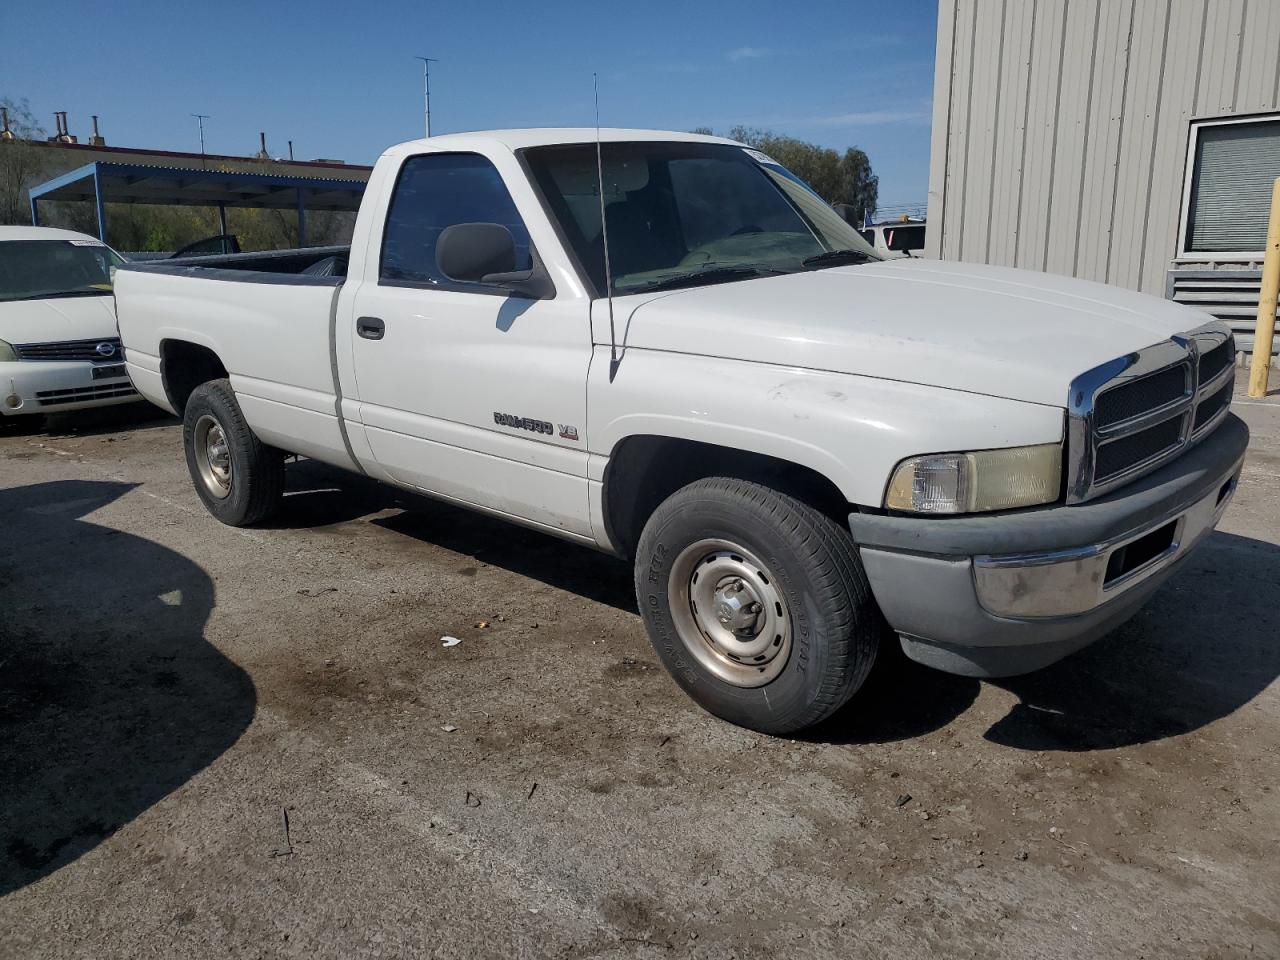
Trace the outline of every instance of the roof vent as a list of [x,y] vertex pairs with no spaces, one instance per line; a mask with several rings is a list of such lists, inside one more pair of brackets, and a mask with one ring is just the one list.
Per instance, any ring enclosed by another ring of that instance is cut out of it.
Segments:
[[99,118],[96,114],[92,116],[93,133],[89,141],[92,146],[106,146],[105,138],[100,133],[98,124]]
[[57,111],[55,115],[56,126],[57,130],[54,136],[48,138],[49,142],[54,143],[64,143],[71,144],[79,142],[77,138],[69,134],[66,111]]

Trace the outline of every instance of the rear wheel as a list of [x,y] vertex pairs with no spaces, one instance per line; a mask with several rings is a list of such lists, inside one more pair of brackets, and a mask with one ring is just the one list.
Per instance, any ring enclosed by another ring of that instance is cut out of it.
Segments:
[[637,599],[656,652],[678,684],[709,712],[736,724],[772,734],[788,734],[824,720],[846,703],[862,684],[873,663],[884,628],[850,534],[830,518],[797,499],[753,482],[713,477],[683,487],[660,505],[646,524],[636,556]]
[[245,420],[227,379],[218,379],[201,384],[193,391],[184,410],[183,438],[188,467],[198,495],[210,513],[222,522],[234,526],[248,526],[266,519],[277,509],[283,493],[284,477],[284,453],[263,443],[251,430]]

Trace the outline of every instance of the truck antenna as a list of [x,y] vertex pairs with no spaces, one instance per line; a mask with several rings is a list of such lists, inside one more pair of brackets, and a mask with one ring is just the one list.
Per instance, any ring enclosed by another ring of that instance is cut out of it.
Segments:
[[608,309],[610,337],[610,366],[609,381],[612,382],[616,374],[619,362],[617,350],[614,315],[612,300],[612,278],[605,205],[601,140],[600,131],[598,91],[598,74],[593,72],[593,88],[595,111],[597,165],[605,280]]

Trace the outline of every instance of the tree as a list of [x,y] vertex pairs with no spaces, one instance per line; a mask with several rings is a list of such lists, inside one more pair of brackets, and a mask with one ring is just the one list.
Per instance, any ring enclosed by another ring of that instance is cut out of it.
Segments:
[[44,137],[45,132],[35,120],[26,100],[17,100],[7,97],[0,97],[0,105],[8,110],[10,129],[14,136],[13,140],[0,140],[0,224],[31,224],[28,189],[44,178],[47,172],[47,158],[43,149],[32,143]]
[[868,155],[862,150],[855,147],[849,147],[840,160],[841,187],[840,200],[830,201],[847,203],[855,208],[857,223],[868,221],[875,215],[878,197],[878,176],[874,174]]
[[[835,150],[766,130],[736,126],[729,131],[728,138],[744,143],[769,155],[804,181],[827,202],[833,204],[847,204],[854,208],[856,221],[861,222],[874,216],[878,197],[878,179],[865,152],[852,146],[841,155]],[[700,127],[692,132],[711,134],[710,128]]]

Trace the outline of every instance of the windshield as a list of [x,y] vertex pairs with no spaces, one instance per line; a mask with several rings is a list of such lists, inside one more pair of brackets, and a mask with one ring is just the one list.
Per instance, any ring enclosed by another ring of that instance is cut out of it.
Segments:
[[[614,292],[620,294],[767,275],[880,259],[857,231],[798,178],[760,152],[733,145],[690,142],[612,142],[601,145],[609,256]],[[596,143],[532,148],[524,152],[529,168],[566,240],[599,292],[605,291],[604,258]],[[838,251],[852,251],[848,257],[813,258]]]
[[123,262],[120,256],[98,241],[82,240],[16,240],[0,242],[0,301],[11,301],[90,296],[111,295],[113,270]]

